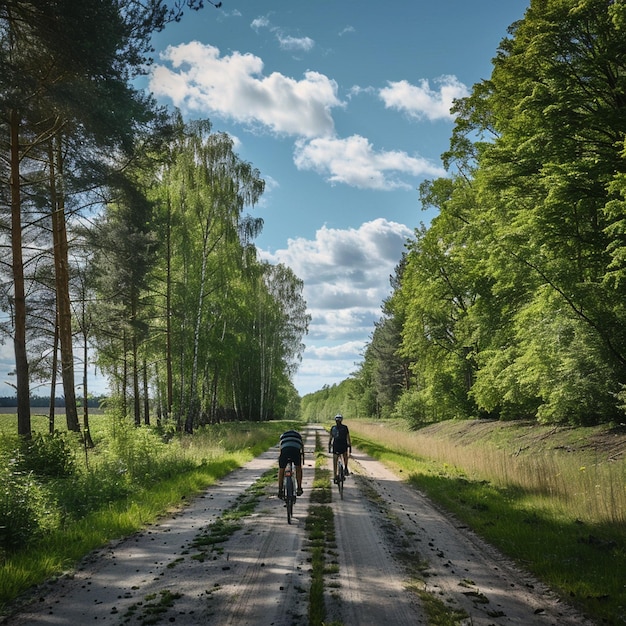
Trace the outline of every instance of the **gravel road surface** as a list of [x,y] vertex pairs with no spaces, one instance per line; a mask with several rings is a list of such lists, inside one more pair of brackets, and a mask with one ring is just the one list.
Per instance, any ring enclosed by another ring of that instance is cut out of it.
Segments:
[[[319,433],[325,446],[327,434],[320,426],[310,426],[305,433],[307,458],[304,473],[304,496],[298,499],[292,525],[287,524],[285,511],[273,485],[266,489],[253,513],[240,521],[242,527],[208,552],[198,548],[199,541],[224,512],[236,505],[248,487],[277,465],[277,448],[272,448],[216,484],[175,515],[164,519],[129,538],[111,544],[87,557],[76,570],[38,588],[29,602],[4,622],[13,625],[155,624],[265,626],[306,626],[311,569],[305,526],[313,475],[315,436]],[[462,623],[475,626],[510,625],[531,626],[538,625],[579,626],[591,624],[530,576],[520,571],[496,551],[430,503],[381,464],[355,449],[342,501],[334,488],[332,504],[336,529],[338,572],[326,575],[327,622],[336,621],[347,626],[428,624],[421,602],[408,583],[415,577],[415,563],[420,563],[421,587],[449,606],[467,613]]]

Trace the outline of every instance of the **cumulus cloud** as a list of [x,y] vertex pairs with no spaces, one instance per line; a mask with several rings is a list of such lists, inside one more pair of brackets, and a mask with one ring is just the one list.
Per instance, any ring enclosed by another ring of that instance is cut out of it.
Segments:
[[450,112],[454,99],[465,97],[469,95],[469,89],[455,77],[450,75],[438,78],[434,82],[439,88],[435,90],[431,88],[428,80],[422,79],[418,85],[413,85],[405,80],[394,82],[388,82],[388,86],[379,90],[379,96],[384,102],[386,107],[401,111],[416,119],[427,119],[432,121],[440,119],[451,120],[452,116]]
[[413,177],[422,176],[445,177],[445,170],[423,158],[412,156],[402,151],[376,151],[367,139],[357,134],[347,138],[321,137],[306,141],[301,140],[295,143],[294,161],[298,169],[315,171],[324,176],[331,183],[341,183],[364,189],[388,190],[399,189],[410,189],[415,187],[401,177],[404,175]]
[[15,367],[15,356],[13,346],[11,342],[7,342],[5,343],[0,343],[0,395],[12,396],[15,391],[15,377],[13,374]]
[[337,95],[338,88],[336,82],[317,72],[308,71],[300,81],[274,71],[266,77],[263,73],[263,61],[255,55],[236,52],[221,57],[219,49],[196,41],[176,46],[169,46],[161,55],[162,64],[156,64],[150,78],[150,89],[155,95],[169,97],[178,108],[216,114],[250,126],[261,125],[274,133],[308,138],[328,136],[335,132],[331,109],[343,105]]
[[315,347],[320,340],[326,345],[330,342],[344,344],[350,341],[353,348],[358,344],[362,348],[373,329],[373,324],[380,316],[380,308],[383,301],[390,293],[389,279],[401,257],[406,243],[413,233],[406,225],[379,218],[363,224],[357,229],[330,229],[325,226],[318,230],[314,241],[303,238],[289,239],[287,248],[271,253],[260,251],[261,256],[272,263],[282,263],[292,268],[295,274],[304,281],[304,294],[312,319],[307,343],[312,342]]
[[330,380],[342,380],[358,367],[376,322],[381,316],[381,304],[391,291],[389,279],[401,258],[406,242],[414,233],[406,225],[379,218],[355,228],[345,229],[319,228],[313,240],[302,238],[289,239],[287,248],[271,253],[260,250],[260,256],[270,262],[287,264],[304,282],[304,295],[311,318],[309,333],[304,339],[306,349],[294,382],[303,394],[319,389]]
[[360,356],[363,345],[361,341],[351,341],[335,346],[314,346],[309,349],[308,354],[309,358],[334,361],[339,360],[354,359]]

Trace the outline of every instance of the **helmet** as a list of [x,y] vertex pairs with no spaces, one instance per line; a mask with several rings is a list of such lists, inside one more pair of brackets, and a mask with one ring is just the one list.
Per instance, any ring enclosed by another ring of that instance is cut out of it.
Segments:
[[343,420],[343,416],[341,414],[337,414],[334,419],[336,420],[334,421],[341,422]]

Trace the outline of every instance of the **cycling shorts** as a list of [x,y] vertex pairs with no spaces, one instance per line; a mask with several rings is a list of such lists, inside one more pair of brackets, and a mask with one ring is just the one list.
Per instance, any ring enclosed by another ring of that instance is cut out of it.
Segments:
[[346,440],[341,440],[337,439],[339,440],[334,440],[332,446],[334,454],[344,454],[348,449],[348,445]]
[[288,460],[291,460],[296,467],[300,467],[302,458],[301,457],[301,449],[298,447],[289,446],[283,448],[280,453],[279,460],[279,468],[285,468],[287,464]]

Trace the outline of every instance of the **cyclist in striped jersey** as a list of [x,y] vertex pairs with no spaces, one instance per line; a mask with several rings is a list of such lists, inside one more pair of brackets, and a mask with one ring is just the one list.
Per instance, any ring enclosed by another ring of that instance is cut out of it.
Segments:
[[279,442],[280,448],[278,482],[279,488],[278,497],[283,499],[283,483],[285,468],[290,458],[296,467],[296,472],[297,488],[296,495],[301,496],[303,492],[302,485],[302,466],[304,462],[304,449],[303,440],[301,434],[294,430],[290,430],[283,433],[280,437]]

